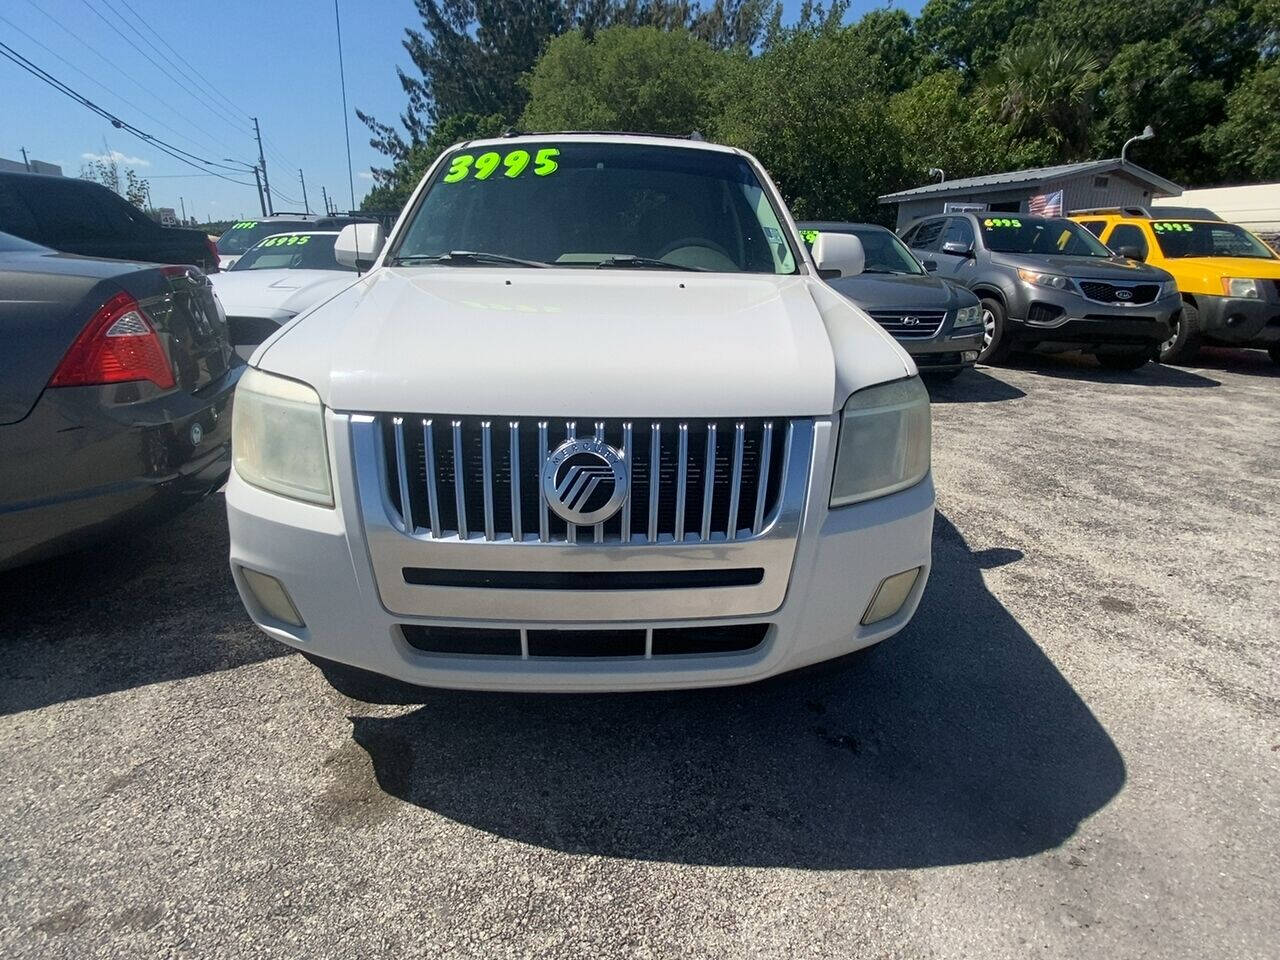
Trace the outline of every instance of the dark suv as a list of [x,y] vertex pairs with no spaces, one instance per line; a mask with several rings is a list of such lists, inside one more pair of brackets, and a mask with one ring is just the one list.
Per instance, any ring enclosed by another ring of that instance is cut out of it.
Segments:
[[213,243],[202,230],[163,227],[107,187],[83,179],[25,173],[0,173],[0,231],[62,252],[94,257],[165,264],[190,264],[212,273],[218,269],[218,255]]
[[1015,348],[1035,348],[1048,352],[1078,350],[1094,354],[1104,367],[1133,370],[1156,358],[1160,344],[1170,337],[1172,317],[1181,309],[1181,297],[1170,273],[1117,256],[1088,231],[1070,220],[1018,214],[960,214],[931,217],[911,224],[901,235],[917,258],[935,260],[938,275],[964,284],[982,299],[985,334],[981,362],[999,362]]

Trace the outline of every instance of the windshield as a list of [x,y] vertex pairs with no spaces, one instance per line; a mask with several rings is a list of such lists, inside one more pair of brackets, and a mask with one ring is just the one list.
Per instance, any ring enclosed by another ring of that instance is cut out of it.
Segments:
[[1244,228],[1229,223],[1153,221],[1151,226],[1162,253],[1169,258],[1204,257],[1226,257],[1268,259],[1276,259],[1275,254]]
[[[454,265],[489,264],[502,257],[568,267],[642,267],[720,272],[796,273],[796,260],[776,211],[747,160],[733,154],[703,149],[633,144],[548,141],[450,152],[412,215],[391,263],[435,262]],[[484,257],[447,257],[461,251],[488,255]]]
[[863,247],[865,258],[863,273],[922,275],[925,271],[898,238],[890,231],[872,226],[825,226],[821,230],[809,228],[802,224],[801,235],[807,245],[811,248],[819,232],[842,233],[858,237]]
[[978,219],[986,249],[996,252],[1026,254],[1110,258],[1115,255],[1086,229],[1071,221],[1028,216],[986,217]]
[[268,237],[242,255],[229,270],[236,271],[263,269],[289,269],[348,270],[354,272],[354,268],[339,264],[334,255],[334,249],[337,233],[314,233],[309,234],[291,234]]
[[216,246],[221,255],[235,255],[242,254],[265,237],[288,231],[304,230],[313,225],[307,221],[266,220],[262,221],[243,221],[235,223],[219,237]]

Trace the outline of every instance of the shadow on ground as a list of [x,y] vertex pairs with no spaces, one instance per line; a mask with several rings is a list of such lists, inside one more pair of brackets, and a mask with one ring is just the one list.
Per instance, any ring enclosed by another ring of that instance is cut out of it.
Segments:
[[941,380],[924,377],[924,382],[933,403],[980,403],[997,402],[1018,399],[1026,396],[1024,391],[993,377],[979,369],[971,368],[952,380]]
[[228,538],[223,497],[214,495],[167,522],[72,555],[0,574],[0,715],[157,682],[204,674],[286,654],[288,649],[258,632],[243,609],[228,569]]
[[979,570],[1019,561],[1019,552],[1000,548],[973,554],[948,520],[938,517],[934,572],[921,609],[906,632],[865,655],[749,687],[673,694],[556,697],[427,691],[423,707],[398,717],[354,716],[354,740],[369,753],[379,785],[391,795],[495,835],[567,852],[685,863],[834,869],[920,867],[1027,856],[1056,846],[1119,792],[1125,780],[1125,764],[1110,738],[1069,684],[1009,612],[986,590]]
[[1104,368],[1091,356],[1075,353],[1054,354],[1018,353],[1009,358],[1005,365],[1036,374],[1058,378],[1103,383],[1110,383],[1157,387],[1194,388],[1209,388],[1222,386],[1219,381],[1182,368],[1149,362],[1135,371],[1117,371]]
[[1188,365],[1197,369],[1219,371],[1261,377],[1280,378],[1280,363],[1273,362],[1267,352],[1261,350],[1219,347],[1202,347],[1194,361]]

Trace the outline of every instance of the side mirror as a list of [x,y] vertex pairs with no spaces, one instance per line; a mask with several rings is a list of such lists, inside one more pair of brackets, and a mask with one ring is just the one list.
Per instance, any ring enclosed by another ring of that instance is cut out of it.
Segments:
[[857,275],[863,272],[865,264],[865,251],[859,238],[851,234],[819,232],[812,246],[811,252],[820,277],[827,279]]
[[371,268],[379,255],[386,238],[381,223],[360,223],[348,225],[342,228],[335,242],[334,251],[336,260],[342,265],[364,271]]
[[938,268],[938,264],[936,260],[930,259],[926,259],[920,263],[927,272],[935,272]]
[[965,257],[973,257],[973,249],[971,245],[955,241],[950,241],[942,243],[941,252],[951,255]]
[[1114,252],[1121,256],[1138,261],[1145,261],[1145,254],[1139,246],[1125,244],[1114,248]]

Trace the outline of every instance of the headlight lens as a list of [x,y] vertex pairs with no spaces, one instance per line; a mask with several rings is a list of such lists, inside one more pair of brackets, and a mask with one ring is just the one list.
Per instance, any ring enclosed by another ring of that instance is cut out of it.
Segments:
[[887,495],[914,485],[925,477],[930,468],[931,420],[928,394],[919,377],[908,379],[861,390],[850,397],[842,414],[831,498],[833,508]]
[[233,461],[236,471],[246,482],[279,495],[329,507],[334,506],[325,434],[323,407],[315,391],[304,384],[267,374],[252,368],[244,373],[236,389],[233,407],[232,434]]
[[1062,290],[1070,289],[1071,282],[1068,277],[1049,273],[1042,273],[1026,269],[1018,268],[1018,274],[1023,281],[1032,284]]
[[1159,296],[1162,298],[1166,296],[1171,296],[1179,293],[1176,280],[1171,279],[1161,283]]
[[1251,278],[1230,278],[1224,277],[1221,282],[1226,296],[1241,298],[1259,298],[1258,282]]
[[960,308],[957,312],[955,326],[956,329],[973,326],[982,326],[982,309],[980,304],[973,304],[975,305]]

